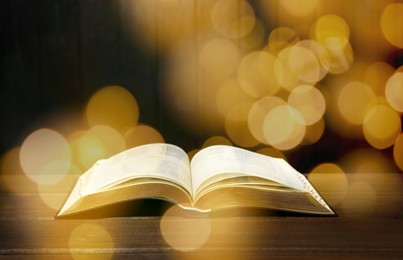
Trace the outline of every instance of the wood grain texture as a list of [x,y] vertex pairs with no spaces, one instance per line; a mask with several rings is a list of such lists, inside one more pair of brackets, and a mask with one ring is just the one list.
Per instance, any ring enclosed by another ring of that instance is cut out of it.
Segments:
[[[63,191],[48,189],[46,193],[40,195],[29,186],[25,193],[0,193],[0,257],[15,259],[26,258],[46,259],[50,258],[67,259],[91,256],[95,258],[118,259],[186,259],[190,258],[199,259],[211,258],[230,259],[297,258],[356,259],[378,259],[382,257],[403,258],[403,184],[400,176],[382,175],[382,181],[372,175],[365,179],[373,180],[372,189],[354,190],[346,196],[347,200],[332,206],[338,212],[338,217],[322,217],[287,214],[269,214],[265,216],[243,215],[236,215],[229,217],[210,217],[211,229],[207,242],[194,251],[182,252],[172,247],[165,241],[160,228],[161,216],[88,219],[76,219],[54,220],[54,216],[67,195],[68,186]],[[164,220],[175,228],[169,232],[185,233],[188,239],[198,236],[201,231],[196,228],[199,220],[186,219],[194,222],[194,226],[186,224],[187,230],[179,230],[185,219],[178,217],[172,217]],[[340,194],[335,190],[325,186],[319,186],[317,181],[316,187],[325,199],[331,201]],[[81,233],[74,235],[81,227]]]

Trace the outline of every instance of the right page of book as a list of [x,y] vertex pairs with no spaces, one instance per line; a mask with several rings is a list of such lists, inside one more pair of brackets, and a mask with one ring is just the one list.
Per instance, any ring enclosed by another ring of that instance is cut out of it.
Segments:
[[305,190],[305,183],[295,174],[295,170],[286,162],[282,159],[274,158],[263,155],[239,148],[222,145],[215,145],[204,149],[198,152],[193,158],[191,163],[192,179],[193,192],[195,193],[202,184],[203,186],[211,180],[218,181],[231,177],[244,176],[253,176],[262,178],[277,182],[289,187],[301,190]]

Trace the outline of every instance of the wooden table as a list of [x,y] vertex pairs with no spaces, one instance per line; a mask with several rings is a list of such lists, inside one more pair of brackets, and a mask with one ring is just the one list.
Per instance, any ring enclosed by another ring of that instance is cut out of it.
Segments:
[[[55,220],[54,215],[63,202],[76,176],[70,176],[62,185],[38,188],[24,176],[2,176],[0,199],[0,258],[73,259],[139,259],[246,259],[289,258],[364,259],[395,258],[403,259],[403,175],[388,173],[379,174],[369,173],[367,174],[346,174],[348,182],[339,182],[329,174],[321,174],[312,179],[312,183],[339,215],[335,217],[323,217],[288,214],[247,215],[241,216],[187,219],[165,216],[163,222],[166,227],[162,234],[161,216],[90,219],[73,219]],[[193,242],[204,237],[207,241],[198,245]],[[182,241],[172,241],[172,239],[182,238]]]

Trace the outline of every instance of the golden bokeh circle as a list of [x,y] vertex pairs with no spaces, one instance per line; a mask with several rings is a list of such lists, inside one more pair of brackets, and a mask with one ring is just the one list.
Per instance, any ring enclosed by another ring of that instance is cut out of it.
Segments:
[[382,32],[386,39],[392,44],[399,48],[403,48],[403,20],[401,19],[403,11],[403,3],[394,3],[387,6],[383,11],[381,17],[381,26]]

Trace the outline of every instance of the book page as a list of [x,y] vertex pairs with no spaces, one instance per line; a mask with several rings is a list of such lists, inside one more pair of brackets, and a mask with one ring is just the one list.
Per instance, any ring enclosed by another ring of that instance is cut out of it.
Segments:
[[191,181],[189,160],[187,155],[181,148],[168,144],[148,144],[130,149],[116,155],[108,159],[98,161],[93,167],[91,176],[86,181],[82,190],[83,195],[92,193],[111,186],[115,184],[135,178],[142,178],[144,177],[164,179],[178,184],[187,190],[191,195]]
[[286,162],[282,159],[274,158],[266,156],[239,148],[221,145],[211,146],[202,150],[195,155],[192,160],[191,165],[193,188],[195,194],[201,185],[210,179],[217,181],[230,177],[243,176],[254,176],[277,182],[293,188],[303,190],[304,186],[300,179],[296,177],[295,170]]

